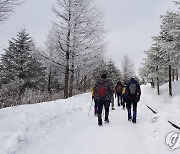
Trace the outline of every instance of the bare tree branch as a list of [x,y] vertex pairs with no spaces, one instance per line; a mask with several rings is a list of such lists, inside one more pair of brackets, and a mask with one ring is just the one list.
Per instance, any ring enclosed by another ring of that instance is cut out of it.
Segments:
[[11,13],[14,12],[15,7],[23,3],[25,1],[23,0],[0,0],[0,23],[1,23],[8,19],[9,18]]

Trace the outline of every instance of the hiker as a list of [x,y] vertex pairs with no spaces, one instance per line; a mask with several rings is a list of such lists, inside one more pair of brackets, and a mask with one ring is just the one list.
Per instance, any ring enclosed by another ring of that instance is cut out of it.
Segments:
[[101,75],[101,79],[100,79],[95,83],[94,90],[94,98],[98,100],[98,125],[101,126],[102,124],[102,115],[103,105],[105,109],[105,122],[108,123],[109,123],[109,108],[111,100],[113,94],[113,90],[112,83],[107,79],[107,75],[108,74],[104,73]]
[[[131,121],[131,119],[133,123],[136,123],[137,109],[137,103],[139,102],[141,94],[141,91],[140,86],[134,78],[131,78],[129,82],[126,87],[126,94],[124,94],[128,97],[126,97],[127,99],[126,108],[127,106],[128,116],[128,120]],[[133,104],[133,118],[131,115],[131,107]]]
[[123,108],[125,111],[126,98],[126,84],[124,84],[122,88],[122,102]]
[[114,105],[114,94],[115,90],[113,90],[113,93],[111,97],[111,110],[115,110]]
[[94,100],[94,115],[97,116],[98,104],[97,105],[98,100],[96,99],[94,99],[94,86],[92,89],[92,100]]
[[[122,105],[122,85],[121,81],[118,81],[116,86],[115,89],[115,99],[117,95],[117,98],[118,106]],[[120,101],[121,101],[121,102],[120,103]]]

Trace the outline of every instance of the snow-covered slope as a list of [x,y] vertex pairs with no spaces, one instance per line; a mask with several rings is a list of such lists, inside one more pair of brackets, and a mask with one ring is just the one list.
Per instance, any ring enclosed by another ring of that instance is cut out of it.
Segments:
[[[174,95],[171,99],[168,95],[168,86],[164,84],[161,88],[161,95],[157,97],[156,90],[151,88],[149,85],[141,86],[142,92],[142,96],[140,101],[138,104],[138,115],[136,124],[127,121],[127,112],[120,107],[117,107],[117,102],[115,101],[116,107],[114,111],[110,111],[110,124],[104,124],[104,122],[102,127],[98,127],[97,122],[97,118],[93,114],[93,108],[92,106],[88,117],[88,114],[91,102],[91,94],[89,93],[75,96],[71,98],[31,105],[25,105],[7,108],[0,110],[0,154],[121,154],[162,154],[180,153],[180,147],[173,151],[166,145],[165,139],[167,134],[172,131],[178,132],[178,130],[170,125],[166,120],[170,120],[180,126],[180,92],[180,81],[174,83],[173,88]],[[154,114],[145,106],[148,105],[158,113]]]

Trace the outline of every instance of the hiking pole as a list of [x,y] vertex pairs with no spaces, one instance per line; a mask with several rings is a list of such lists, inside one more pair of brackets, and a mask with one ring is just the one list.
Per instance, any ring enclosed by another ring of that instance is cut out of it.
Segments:
[[90,111],[92,106],[93,99],[92,99],[89,110],[88,115],[89,116],[90,115]]

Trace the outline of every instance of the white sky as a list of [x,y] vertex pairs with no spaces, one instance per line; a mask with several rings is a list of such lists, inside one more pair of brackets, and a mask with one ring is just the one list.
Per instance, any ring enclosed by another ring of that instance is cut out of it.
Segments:
[[[112,58],[116,63],[117,66],[120,67],[122,58],[125,53],[134,61],[135,67],[139,68],[141,63],[144,56],[143,51],[149,49],[152,43],[151,36],[158,36],[161,19],[158,17],[163,14],[169,10],[177,10],[177,7],[174,5],[173,0],[94,0],[99,6],[102,9],[106,12],[105,21],[105,28],[109,30],[108,37],[109,42],[108,51],[108,57]],[[3,53],[2,49],[8,46],[8,40],[11,40],[11,38],[16,36],[20,29],[25,27],[28,31],[37,44],[38,46],[42,46],[51,27],[52,26],[51,21],[56,19],[55,16],[51,10],[52,5],[56,3],[56,0],[27,0],[24,4],[17,8],[14,14],[6,21],[0,25],[0,53]]]

